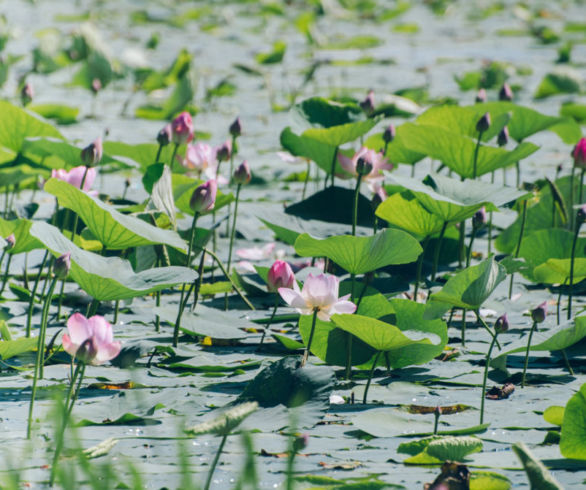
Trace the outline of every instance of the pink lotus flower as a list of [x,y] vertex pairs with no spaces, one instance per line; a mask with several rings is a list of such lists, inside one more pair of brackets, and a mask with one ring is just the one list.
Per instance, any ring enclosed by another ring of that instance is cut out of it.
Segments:
[[572,152],[572,156],[574,159],[574,165],[579,168],[584,169],[586,168],[586,138],[582,137],[579,141],[574,148]]
[[188,112],[184,111],[173,120],[172,125],[172,139],[174,143],[179,145],[184,144],[189,142],[193,139],[194,133],[194,128],[192,118]]
[[338,155],[338,159],[343,169],[347,172],[356,177],[358,176],[357,167],[359,159],[369,163],[372,167],[372,170],[362,177],[363,180],[368,180],[372,185],[383,180],[382,170],[392,170],[393,166],[388,161],[382,154],[366,147],[362,147],[351,159],[340,153]]
[[273,256],[273,252],[277,243],[272,242],[267,244],[263,248],[256,247],[237,249],[235,252],[237,256],[243,259],[249,260],[256,261],[267,259]]
[[67,324],[68,333],[63,335],[62,342],[64,350],[80,361],[88,364],[97,365],[102,364],[114,358],[120,353],[121,347],[120,342],[114,342],[113,337],[112,326],[101,316],[96,315],[88,319],[80,313],[75,313],[68,319]]
[[285,302],[296,309],[301,314],[308,315],[317,310],[317,317],[323,321],[329,321],[331,315],[335,314],[354,313],[357,305],[347,300],[351,295],[338,298],[339,286],[339,279],[335,276],[327,274],[320,274],[316,276],[309,274],[303,285],[301,292],[295,280],[293,284],[293,289],[281,287],[277,290]]
[[190,200],[190,208],[196,213],[204,213],[210,211],[214,208],[217,194],[217,182],[214,180],[208,180],[208,181],[198,186],[194,191]]
[[[52,170],[51,177],[59,179],[72,185],[77,188],[81,188],[81,184],[87,169],[87,175],[86,175],[83,187],[83,191],[87,192],[89,191],[96,177],[96,168],[88,168],[82,165],[71,169],[69,172],[63,169]],[[97,195],[97,191],[88,192],[90,195]]]
[[276,292],[280,288],[292,288],[295,282],[295,277],[291,267],[287,262],[280,260],[276,260],[269,270],[267,280],[267,288],[269,292]]
[[203,174],[210,179],[214,179],[216,176],[218,164],[216,156],[216,149],[205,143],[198,143],[191,145],[191,144],[187,146],[185,157],[184,159],[177,157],[181,165],[190,170],[195,170],[199,175]]

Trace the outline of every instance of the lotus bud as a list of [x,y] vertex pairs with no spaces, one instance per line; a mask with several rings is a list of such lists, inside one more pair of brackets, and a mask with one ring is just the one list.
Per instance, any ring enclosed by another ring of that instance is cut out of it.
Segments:
[[574,160],[574,164],[576,168],[586,169],[586,138],[582,137],[579,141],[574,148],[572,152],[572,156]]
[[190,142],[193,138],[194,134],[194,130],[192,118],[188,112],[184,111],[179,115],[175,118],[171,124],[172,130],[172,140],[175,144],[179,145],[184,144]]
[[502,147],[502,146],[506,146],[509,140],[509,132],[507,126],[504,126],[498,135],[497,140],[498,145]]
[[232,141],[228,140],[225,142],[216,149],[216,158],[218,162],[227,161],[231,158],[232,150]]
[[95,96],[102,88],[102,84],[99,78],[94,78],[91,83],[91,87],[90,85],[91,90],[94,94]]
[[80,362],[86,364],[90,364],[96,357],[98,353],[98,348],[96,344],[95,336],[91,336],[93,337],[88,338],[82,343],[78,349],[75,354],[75,358]]
[[99,136],[95,141],[90,144],[81,151],[81,159],[84,164],[89,167],[93,167],[100,163],[103,153],[103,149],[102,140]]
[[199,214],[210,211],[214,208],[217,192],[217,184],[216,180],[209,180],[202,184],[195,189],[190,200],[190,207],[194,212]]
[[363,157],[359,157],[356,164],[356,172],[358,175],[362,175],[362,176],[370,174],[373,168],[373,165],[371,161],[367,158]]
[[230,126],[229,129],[229,133],[235,138],[239,137],[242,133],[242,126],[241,121],[239,117],[238,116]]
[[386,144],[387,144],[391,143],[394,139],[396,135],[396,130],[394,125],[393,124],[389,124],[383,133],[383,139]]
[[373,113],[375,108],[374,101],[374,91],[370,90],[367,95],[365,99],[359,103],[360,106],[367,116],[369,116]]
[[157,137],[157,142],[158,142],[160,146],[166,146],[171,142],[172,138],[172,128],[170,124],[168,124],[165,126],[158,132]]
[[490,128],[491,122],[490,114],[487,112],[479,119],[476,125],[476,130],[480,133],[482,133],[486,131]]
[[473,228],[478,229],[482,227],[486,224],[486,211],[484,206],[483,206],[475,213],[472,220],[473,224]]
[[16,239],[14,234],[13,233],[9,235],[9,236],[5,238],[6,244],[5,248],[6,250],[10,250],[13,249],[16,243]]
[[296,454],[297,453],[307,447],[309,442],[309,435],[306,433],[299,435],[295,438],[293,445],[293,450]]
[[62,280],[66,279],[69,273],[71,266],[71,253],[67,252],[56,259],[55,263],[53,267],[53,272],[56,278]]
[[436,406],[434,410],[434,414],[437,416],[441,415],[443,411],[441,406]]
[[579,225],[583,224],[586,220],[586,204],[583,204],[577,211],[576,218]]
[[544,322],[547,315],[547,302],[545,301],[542,303],[537,307],[531,311],[531,316],[532,320],[536,323],[542,323]]
[[496,333],[503,333],[507,332],[509,328],[509,324],[508,319],[506,313],[505,313],[496,320],[494,327]]
[[487,94],[485,89],[484,88],[480,88],[477,93],[475,100],[476,103],[482,103],[486,102],[487,98]]
[[33,100],[34,96],[34,89],[32,85],[33,84],[26,82],[22,88],[20,93],[22,105],[25,106],[27,105]]
[[267,288],[269,292],[277,292],[279,288],[293,288],[295,277],[291,267],[287,262],[280,260],[276,260],[269,270],[267,278]]
[[240,164],[234,172],[233,177],[234,182],[239,185],[248,184],[251,179],[251,173],[250,168],[246,160]]
[[506,83],[504,83],[499,92],[499,100],[502,101],[512,101],[513,97],[513,93],[511,87]]

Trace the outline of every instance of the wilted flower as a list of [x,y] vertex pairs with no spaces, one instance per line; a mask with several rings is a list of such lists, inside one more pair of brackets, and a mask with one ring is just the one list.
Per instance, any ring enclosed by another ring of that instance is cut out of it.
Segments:
[[293,289],[287,288],[279,288],[278,292],[286,303],[297,310],[301,314],[309,315],[316,311],[319,319],[325,321],[329,321],[331,315],[335,314],[352,313],[356,310],[356,305],[348,300],[350,294],[338,299],[339,283],[339,279],[335,276],[327,274],[320,274],[316,276],[309,274],[303,285],[303,289],[301,291],[296,281],[293,284]]
[[68,319],[67,324],[68,333],[64,334],[62,341],[64,350],[80,361],[89,364],[97,365],[102,364],[116,357],[119,353],[121,349],[121,343],[113,341],[113,335],[112,326],[101,316],[93,316],[89,319],[79,313],[75,313]]
[[246,160],[238,166],[234,172],[233,177],[234,182],[239,185],[248,184],[251,179],[251,173],[250,168]]
[[[83,187],[83,191],[88,192],[90,189],[96,177],[96,169],[87,167],[82,165],[71,169],[69,172],[63,169],[52,170],[51,177],[64,181],[80,189],[85,174],[85,179]],[[96,194],[95,190],[93,193]]]
[[24,106],[28,105],[33,100],[34,96],[34,89],[32,84],[28,82],[27,81],[22,88],[20,93],[21,101],[23,105]]
[[194,130],[192,118],[188,111],[184,111],[179,115],[175,118],[171,124],[172,130],[172,141],[176,144],[181,145],[190,142],[193,138],[194,134]]
[[490,114],[487,112],[479,119],[476,126],[476,130],[481,133],[486,131],[490,128],[491,122]]
[[277,292],[279,288],[292,288],[295,281],[295,277],[290,265],[286,262],[281,260],[276,260],[269,270],[267,278],[267,288],[269,292]]
[[171,124],[167,124],[158,132],[157,137],[157,141],[161,146],[165,146],[169,144],[171,142],[172,138],[172,129]]
[[56,278],[62,280],[66,279],[69,273],[71,266],[71,253],[67,252],[56,259],[53,268],[53,272]]
[[5,238],[6,244],[5,248],[6,250],[10,250],[13,249],[16,243],[16,239],[14,233],[11,234]]
[[480,88],[477,93],[475,100],[478,103],[482,103],[486,102],[487,98],[487,94],[485,89],[484,88]]
[[506,313],[505,313],[498,318],[495,323],[494,328],[497,333],[503,333],[507,332],[509,328],[509,324],[508,319]]
[[81,150],[81,159],[84,164],[89,167],[93,167],[100,163],[103,153],[103,148],[102,141],[100,136],[86,147]]
[[507,126],[504,126],[499,133],[497,138],[497,142],[499,146],[506,146],[509,140],[509,132]]
[[242,126],[241,121],[239,117],[237,117],[230,126],[229,129],[229,133],[235,138],[239,137],[242,133]]
[[547,314],[547,302],[545,301],[542,303],[537,307],[531,311],[531,316],[532,320],[536,323],[540,323],[544,322]]
[[502,101],[512,101],[513,97],[513,93],[511,87],[506,83],[504,83],[499,92],[499,100]]
[[393,124],[389,124],[385,129],[383,133],[383,141],[388,144],[392,142],[394,139],[396,135],[396,129],[394,125]]
[[370,116],[374,111],[375,107],[374,100],[374,91],[370,90],[367,95],[365,99],[359,103],[360,107],[364,111],[366,115]]
[[216,157],[219,162],[226,161],[227,161],[231,158],[232,150],[232,141],[228,140],[216,148],[215,153]]
[[190,207],[194,213],[204,213],[212,210],[215,205],[217,190],[217,184],[216,180],[208,180],[208,181],[198,186],[194,191],[190,200]]
[[343,169],[356,177],[358,173],[357,169],[359,158],[369,162],[373,166],[370,172],[362,177],[363,180],[369,180],[373,183],[383,180],[382,170],[392,170],[393,166],[389,164],[382,154],[366,147],[362,147],[351,159],[340,153],[338,155],[338,159]]
[[579,141],[574,148],[572,152],[572,156],[574,160],[574,165],[579,168],[586,169],[586,138],[582,137]]

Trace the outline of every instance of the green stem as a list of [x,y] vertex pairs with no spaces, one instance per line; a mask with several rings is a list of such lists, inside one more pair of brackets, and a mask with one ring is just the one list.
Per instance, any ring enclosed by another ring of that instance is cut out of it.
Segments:
[[[0,294],[1,296],[3,292],[8,279],[10,265],[12,257],[12,254],[8,254],[8,258],[6,262],[5,271],[0,289]],[[0,258],[0,264],[1,264],[7,252],[4,250],[1,257]]]
[[501,349],[501,346],[498,340],[496,335],[488,326],[484,320],[481,316],[479,312],[479,310],[478,309],[475,313],[477,317],[477,319],[495,342],[499,350]]
[[434,257],[431,280],[434,281],[436,277],[440,255],[441,247],[444,236],[448,223],[449,222],[445,221],[440,232],[437,243],[436,242]]
[[368,391],[370,386],[374,371],[376,367],[381,351],[377,351],[373,363],[369,372],[369,375],[365,389],[363,397],[363,404],[367,404],[367,397]]
[[197,305],[199,299],[199,295],[203,281],[204,269],[205,258],[206,254],[205,250],[202,250],[201,254],[200,261],[198,268],[198,272],[197,285],[194,292],[194,298],[193,303],[191,309],[192,313],[194,311]]
[[236,136],[233,135],[231,141],[232,145],[230,155],[230,172],[229,181],[228,185],[231,186],[232,185],[233,175],[234,158],[235,154],[236,144]]
[[476,236],[477,228],[473,226],[470,240],[469,245],[466,261],[466,268],[470,267],[471,258],[472,254],[472,247]]
[[[527,214],[527,201],[526,198],[523,202],[522,215],[521,227],[516,248],[514,257],[518,259],[520,251],[525,227]],[[509,287],[509,294],[508,296],[511,300],[512,295],[514,279],[514,274],[512,272]]]
[[573,210],[574,202],[574,185],[575,171],[575,167],[573,166],[571,171],[570,178],[570,183],[569,210],[570,216],[569,223],[570,229],[572,229],[574,224],[574,214]]
[[463,309],[462,315],[461,328],[461,343],[462,347],[464,347],[466,343],[466,330],[467,324],[466,319],[467,313],[467,309]]
[[519,188],[521,184],[521,174],[520,163],[518,160],[515,164],[516,168],[516,187]]
[[[186,285],[182,284],[181,291],[178,313],[176,321],[174,328],[173,337],[173,346],[177,348],[178,342],[180,325],[184,307],[185,286]],[[195,233],[196,228],[196,224],[200,213],[194,213],[192,224],[191,228],[185,267],[190,267],[191,255]]]
[[307,158],[307,169],[302,192],[302,200],[304,200],[306,195],[306,192],[310,176],[311,165],[311,161]]
[[[74,242],[74,239],[78,224],[79,220],[79,215],[70,210],[70,212],[74,214],[74,219],[71,232],[71,241]],[[83,193],[83,189],[89,169],[86,165],[85,169],[80,186],[80,189]]]
[[465,239],[466,225],[466,221],[464,220],[459,223],[459,229],[458,252],[458,261],[459,265],[458,266],[461,270],[463,265],[464,259]]
[[564,361],[564,363],[569,374],[573,376],[574,374],[574,372],[572,368],[566,353],[565,349],[561,349],[560,352]]
[[[338,152],[338,148],[337,146],[334,150],[331,166],[330,174],[331,176],[331,186],[334,186],[334,180],[336,164]],[[324,184],[324,190],[327,186],[327,182],[329,175],[326,174],[326,178]]]
[[214,459],[210,468],[204,489],[205,490],[209,490],[209,489],[215,469],[218,463],[220,456],[222,452],[228,436],[228,434],[225,434],[222,439],[217,451]]
[[[236,230],[237,215],[238,213],[239,196],[242,184],[238,184],[236,192],[234,212],[233,217],[233,222],[230,236],[229,249],[228,259],[227,266],[228,273],[230,273],[231,264],[233,248],[234,241]],[[228,310],[228,293],[226,293],[224,299],[224,310]]]
[[[493,211],[489,211],[488,232],[488,247],[487,256],[490,256],[492,252],[492,243],[493,221]],[[495,180],[495,172],[494,170],[491,174],[491,183],[494,184]]]
[[525,386],[526,377],[526,373],[528,365],[529,357],[531,342],[533,334],[537,327],[537,323],[533,321],[533,324],[529,334],[526,352],[522,377],[521,387],[524,388]]
[[430,237],[428,235],[424,240],[422,248],[422,252],[419,258],[417,263],[416,274],[416,279],[413,297],[413,301],[417,302],[417,296],[420,285],[422,272],[425,253],[429,242]]
[[177,152],[178,150],[179,144],[175,143],[174,146],[171,158],[170,165],[171,173],[173,170]]
[[43,268],[49,255],[49,251],[46,250],[39,268],[39,271],[35,279],[31,293],[27,315],[26,334],[26,338],[30,337],[31,333],[32,320],[32,316],[36,294]]
[[439,426],[439,423],[441,412],[437,407],[435,411],[434,409],[434,424],[433,435],[437,435]]
[[358,211],[358,204],[360,192],[360,186],[362,178],[361,174],[358,175],[354,194],[353,219],[352,222],[352,236],[356,236],[356,231]]
[[316,323],[318,311],[317,307],[313,313],[311,330],[310,331],[310,335],[308,341],[307,347],[306,347],[301,365],[303,367],[306,363],[308,359],[312,342],[314,334]]
[[203,251],[212,257],[218,265],[224,275],[231,284],[233,288],[244,302],[246,303],[250,310],[255,310],[255,308],[245,296],[229,274],[221,261],[217,255],[212,251],[204,247]]
[[479,150],[481,143],[481,139],[483,132],[479,131],[475,149],[474,153],[473,166],[473,179],[475,180],[477,177],[477,165]]
[[585,169],[582,169],[581,172],[580,179],[579,198],[579,204],[583,204],[582,197],[583,199],[583,191],[584,181]]
[[159,145],[156,156],[155,161],[154,163],[158,163],[160,159],[163,148],[163,145],[159,144]]
[[573,290],[574,274],[575,252],[577,241],[579,234],[580,228],[582,223],[577,220],[574,235],[572,244],[571,257],[570,269],[569,286],[568,308],[567,313],[567,319],[570,320],[572,315],[572,306]]
[[264,329],[259,347],[259,349],[262,348],[266,334],[270,327],[274,319],[277,310],[279,305],[279,293],[275,294],[275,301],[273,310],[268,322],[265,326]]
[[117,323],[119,311],[119,306],[120,302],[121,301],[117,300],[115,302],[115,308],[113,318],[113,325],[115,325]]
[[[49,288],[48,294],[45,300],[44,309],[41,319],[41,325],[40,334],[42,337],[40,341],[44,349],[46,337],[46,328],[47,328],[49,312],[55,287],[57,282],[57,278],[55,277],[52,282]],[[42,380],[44,376],[44,356],[39,366],[39,376]]]
[[484,415],[485,399],[488,371],[490,363],[491,355],[495,345],[497,339],[497,335],[495,331],[495,335],[493,337],[486,357],[483,377],[483,381],[481,395],[480,420],[479,424],[482,425],[484,420]]

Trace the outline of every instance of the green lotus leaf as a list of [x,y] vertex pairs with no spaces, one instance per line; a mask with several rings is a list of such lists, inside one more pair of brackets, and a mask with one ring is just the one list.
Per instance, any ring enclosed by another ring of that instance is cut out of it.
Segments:
[[572,396],[565,407],[561,429],[560,450],[563,456],[567,458],[586,460],[586,384],[583,384],[578,392]]

